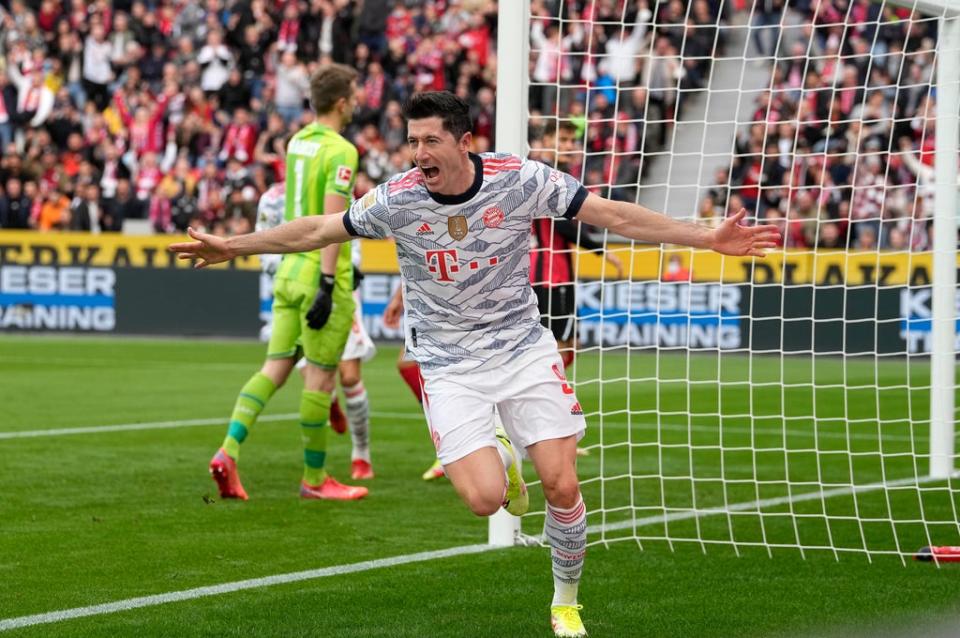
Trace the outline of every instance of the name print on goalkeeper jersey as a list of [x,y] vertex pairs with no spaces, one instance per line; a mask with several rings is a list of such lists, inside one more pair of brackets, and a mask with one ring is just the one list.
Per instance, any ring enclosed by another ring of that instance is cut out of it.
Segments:
[[394,177],[355,203],[343,220],[350,234],[373,238],[394,237],[403,281],[406,313],[407,348],[425,371],[464,372],[507,362],[538,341],[544,331],[540,323],[536,299],[529,282],[529,237],[534,211],[549,211],[550,216],[572,218],[578,211],[588,193],[577,180],[542,163],[509,154],[488,153],[469,156],[476,171],[470,190],[457,197],[428,192],[418,168]]

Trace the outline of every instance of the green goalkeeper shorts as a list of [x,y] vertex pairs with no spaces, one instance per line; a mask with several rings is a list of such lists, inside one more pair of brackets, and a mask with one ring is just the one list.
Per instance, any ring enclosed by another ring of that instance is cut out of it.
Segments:
[[308,328],[306,316],[316,297],[318,289],[287,278],[276,278],[272,314],[273,327],[268,347],[268,358],[284,358],[294,356],[300,346],[308,362],[326,369],[335,369],[339,363],[352,327],[355,305],[352,293],[337,283],[333,293],[333,307],[327,323],[319,330]]

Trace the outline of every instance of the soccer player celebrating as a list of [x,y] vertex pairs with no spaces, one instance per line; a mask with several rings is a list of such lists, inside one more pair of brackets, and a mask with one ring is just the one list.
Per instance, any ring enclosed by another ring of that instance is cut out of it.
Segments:
[[[365,496],[368,488],[342,485],[325,472],[327,421],[338,363],[350,333],[354,315],[353,274],[349,242],[295,251],[262,251],[269,253],[293,253],[285,256],[277,269],[274,289],[273,324],[265,364],[240,390],[225,440],[209,464],[222,498],[248,499],[235,466],[240,447],[262,409],[290,373],[302,348],[306,362],[300,408],[300,419],[304,449],[304,471],[299,494],[306,499],[356,500]],[[356,72],[345,66],[333,64],[319,68],[310,79],[311,101],[316,113],[315,121],[295,134],[288,145],[286,166],[285,219],[289,221],[306,216],[322,217],[344,211],[350,201],[358,162],[357,149],[337,132],[349,122],[355,107]],[[277,232],[285,224],[257,235]]]
[[[586,510],[580,494],[575,465],[576,443],[585,431],[585,420],[572,388],[566,383],[554,336],[540,324],[529,275],[529,234],[533,217],[575,218],[632,239],[712,249],[725,254],[761,256],[779,237],[774,226],[743,227],[739,224],[747,211],[742,210],[715,229],[678,221],[634,204],[611,201],[589,193],[574,178],[541,163],[506,154],[470,154],[471,124],[467,103],[448,92],[427,92],[413,95],[403,108],[408,122],[408,141],[418,167],[386,182],[352,206],[346,214],[305,217],[267,232],[224,238],[189,230],[195,241],[171,245],[171,249],[202,267],[243,255],[267,252],[299,252],[350,240],[354,236],[395,239],[403,279],[407,346],[422,368],[428,426],[444,470],[465,503],[476,515],[491,515],[503,506],[512,514],[523,515],[529,504],[514,443],[522,447],[535,466],[547,500],[545,535],[552,547],[554,586],[551,619],[556,636],[585,636],[577,596],[586,543]],[[493,416],[496,408],[510,437],[495,430]]]

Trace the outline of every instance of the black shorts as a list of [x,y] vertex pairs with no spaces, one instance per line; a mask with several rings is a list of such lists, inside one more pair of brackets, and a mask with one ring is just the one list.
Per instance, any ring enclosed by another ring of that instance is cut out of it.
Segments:
[[558,342],[569,341],[575,337],[575,317],[576,309],[574,284],[565,284],[557,286],[533,286],[538,302],[542,325],[550,329]]

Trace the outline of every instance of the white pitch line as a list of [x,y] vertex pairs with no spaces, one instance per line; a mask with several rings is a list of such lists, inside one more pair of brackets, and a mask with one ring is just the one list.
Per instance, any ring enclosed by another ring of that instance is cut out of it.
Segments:
[[[155,430],[216,425],[225,425],[227,421],[224,417],[214,418],[138,423],[51,429],[45,429],[5,432],[0,432],[0,440],[9,439],[44,437],[51,436],[64,436],[84,434],[96,434],[108,432],[118,432],[148,430]],[[259,421],[267,422],[285,420],[298,417],[297,413],[267,415],[259,417]]]
[[763,508],[829,498],[857,493],[867,493],[885,489],[915,485],[946,479],[927,476],[916,478],[906,478],[897,480],[808,492],[796,495],[756,500],[748,502],[735,503],[724,507],[708,508],[670,513],[614,523],[589,525],[587,529],[587,533],[599,533],[653,525],[661,523],[701,518],[738,512],[759,510]]
[[479,544],[440,550],[416,553],[323,568],[257,578],[148,596],[127,599],[108,603],[0,620],[0,631],[52,623],[76,618],[120,612],[139,608],[189,600],[239,591],[316,579],[451,557],[481,553],[501,548],[492,545]]
[[[57,436],[64,436],[113,432],[171,429],[175,428],[220,425],[226,425],[227,419],[223,417],[213,418],[92,426],[0,432],[0,440]],[[631,424],[624,421],[604,420],[602,427],[624,428],[630,426],[637,427],[658,428],[664,431],[685,432],[718,433],[718,427],[693,425],[657,424],[636,421]],[[729,434],[787,435],[796,436],[813,436],[813,431],[804,431],[789,429],[782,431],[729,426],[724,426],[721,432]],[[872,433],[818,432],[818,438],[845,440],[849,439],[875,441],[878,437]],[[369,416],[380,419],[409,420],[422,421],[423,416],[418,413],[383,412],[373,411]],[[270,422],[297,419],[298,413],[285,413],[258,417],[259,422]],[[921,438],[894,434],[883,434],[884,442],[902,441],[907,442]],[[587,427],[601,427],[598,423]],[[955,435],[960,436],[960,428]]]
[[[0,363],[6,363],[15,364],[22,363],[59,365],[85,367],[100,366],[123,368],[134,367],[140,369],[167,366],[184,367],[183,361],[163,360],[148,360],[140,359],[132,360],[100,358],[34,357],[5,355],[0,357]],[[188,365],[192,370],[196,368],[218,370],[250,369],[250,362],[238,362],[234,363],[220,362],[192,362]]]

